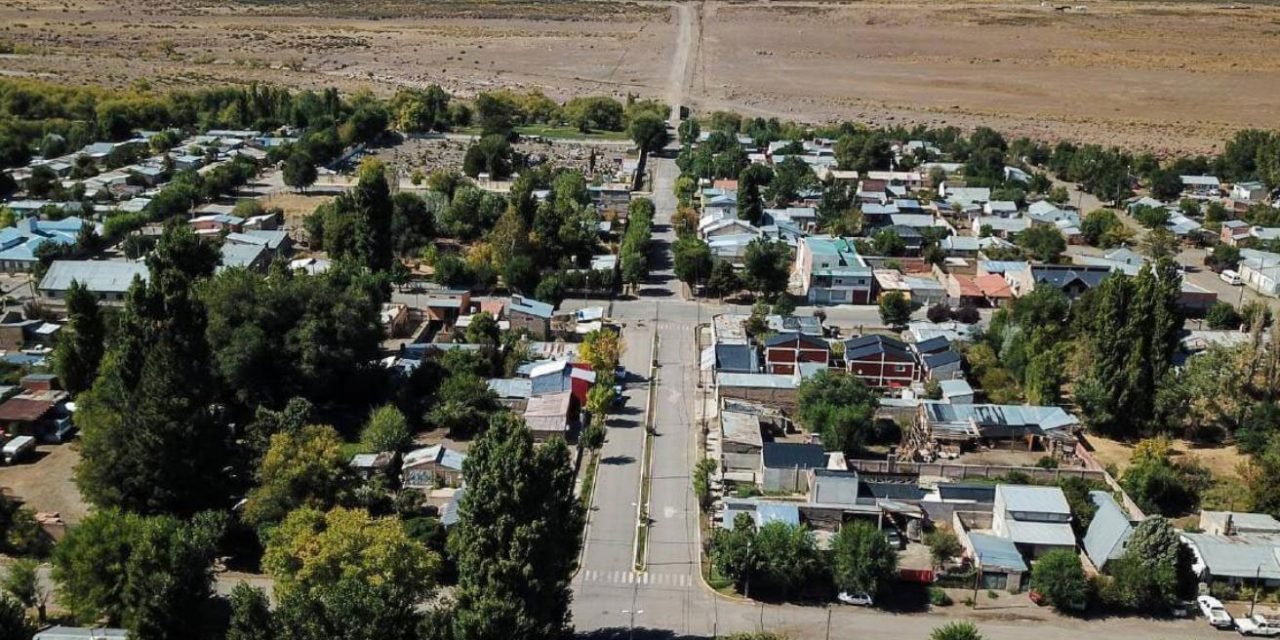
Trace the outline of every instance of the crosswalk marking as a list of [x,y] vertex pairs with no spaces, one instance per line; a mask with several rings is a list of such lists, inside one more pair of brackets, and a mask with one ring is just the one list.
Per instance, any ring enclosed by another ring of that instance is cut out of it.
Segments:
[[590,569],[581,571],[580,577],[583,582],[590,582],[616,584],[632,584],[677,587],[688,587],[693,585],[693,578],[686,574],[650,573],[639,573],[631,571],[599,571]]

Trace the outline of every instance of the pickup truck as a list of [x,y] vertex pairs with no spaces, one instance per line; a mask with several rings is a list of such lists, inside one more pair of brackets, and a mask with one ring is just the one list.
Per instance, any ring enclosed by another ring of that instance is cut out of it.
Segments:
[[1202,613],[1208,620],[1210,625],[1219,629],[1231,629],[1234,625],[1234,621],[1232,617],[1225,609],[1220,601],[1216,598],[1206,595],[1196,598],[1197,604]]
[[1263,615],[1252,615],[1254,616],[1241,618],[1235,620],[1236,628],[1241,635],[1272,637],[1280,636],[1280,624],[1276,624],[1270,623]]

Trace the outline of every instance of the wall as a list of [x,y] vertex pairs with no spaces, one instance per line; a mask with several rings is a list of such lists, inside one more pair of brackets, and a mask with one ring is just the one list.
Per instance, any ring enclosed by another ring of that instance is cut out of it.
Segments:
[[[848,461],[850,469],[866,473],[900,473],[939,477],[950,479],[981,478],[999,478],[1015,471],[1026,474],[1034,480],[1050,482],[1066,477],[1078,477],[1086,479],[1106,481],[1107,474],[1099,469],[1044,469],[1036,467],[1025,467],[990,465],[971,465],[943,462],[924,463],[881,460],[852,459]],[[1077,446],[1077,451],[1083,450]]]

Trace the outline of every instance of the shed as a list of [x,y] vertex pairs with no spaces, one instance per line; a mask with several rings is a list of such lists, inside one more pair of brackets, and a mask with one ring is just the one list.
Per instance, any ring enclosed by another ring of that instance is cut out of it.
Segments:
[[1083,544],[1086,555],[1099,571],[1104,571],[1107,563],[1123,556],[1128,541],[1134,530],[1133,524],[1121,506],[1115,502],[1109,493],[1102,491],[1090,491],[1089,498],[1097,508],[1084,537]]
[[762,451],[762,461],[764,480],[764,490],[771,491],[802,492],[807,490],[808,470],[818,468],[826,468],[827,458],[822,446],[817,444],[779,443],[764,443]]

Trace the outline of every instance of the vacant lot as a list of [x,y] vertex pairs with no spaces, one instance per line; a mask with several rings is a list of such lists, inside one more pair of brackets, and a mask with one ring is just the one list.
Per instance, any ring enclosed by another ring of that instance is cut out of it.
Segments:
[[68,524],[77,524],[88,512],[88,507],[74,483],[74,468],[80,458],[78,442],[64,445],[40,445],[33,459],[16,465],[0,467],[0,487],[6,487],[17,497],[24,501],[26,506],[38,512],[59,513]]
[[[985,125],[1048,139],[1067,138],[1161,150],[1209,151],[1236,128],[1280,123],[1280,8],[1271,3],[1159,2],[1087,2],[1059,12],[1051,3],[1005,0],[871,0],[863,2],[693,2],[688,102],[701,109],[730,108],[758,115],[815,122],[851,118],[875,123]],[[11,45],[16,54],[0,56],[0,74],[37,76],[74,82],[163,87],[266,81],[301,87],[369,88],[379,93],[436,82],[465,97],[492,87],[537,88],[557,98],[586,93],[667,97],[681,22],[668,2],[445,0],[348,0],[320,3],[297,0],[224,0],[111,2],[0,0],[0,45]]]

